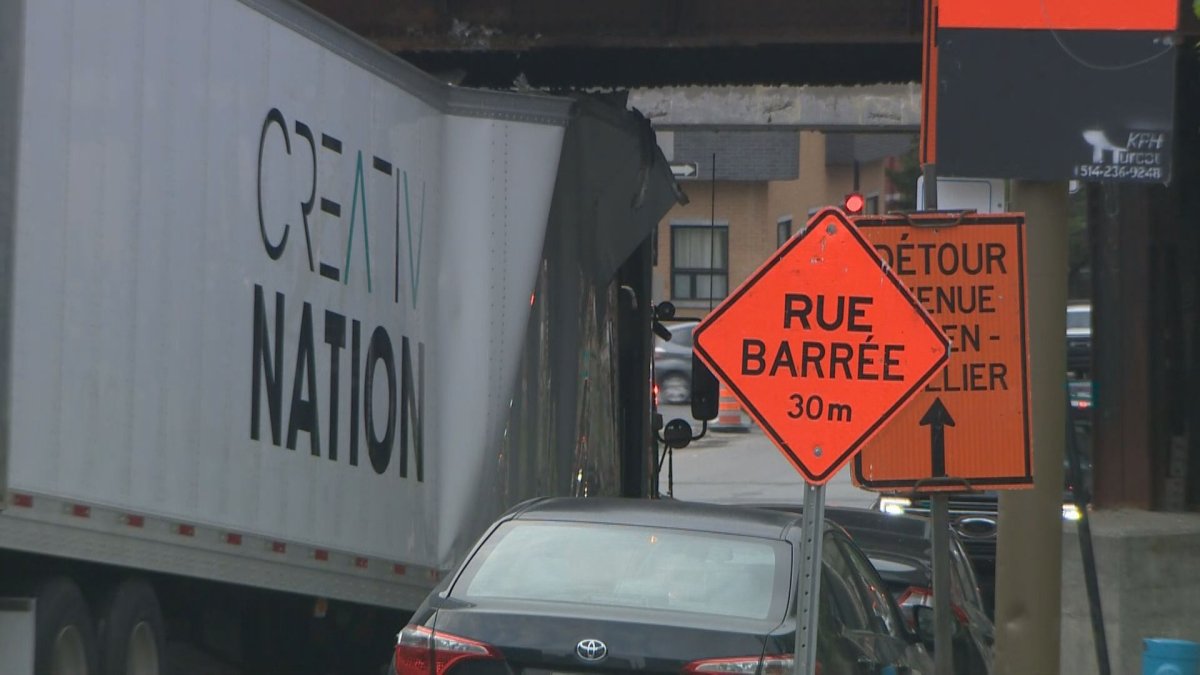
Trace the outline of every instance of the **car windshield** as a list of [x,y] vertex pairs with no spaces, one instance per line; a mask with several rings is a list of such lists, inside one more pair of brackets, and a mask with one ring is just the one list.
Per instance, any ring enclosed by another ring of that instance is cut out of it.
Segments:
[[655,339],[659,345],[670,345],[674,347],[689,350],[692,348],[693,340],[693,331],[696,324],[693,322],[687,322],[669,325],[667,326],[671,334],[670,340],[662,340],[661,337]]
[[671,342],[680,346],[687,348],[691,348],[693,339],[693,334],[694,324],[683,324],[672,327],[671,331],[672,333]]
[[592,523],[510,522],[500,528],[471,561],[451,595],[471,600],[493,598],[634,608],[757,620],[780,618],[787,593],[774,593],[776,586],[786,588],[790,549],[784,542],[701,532]]

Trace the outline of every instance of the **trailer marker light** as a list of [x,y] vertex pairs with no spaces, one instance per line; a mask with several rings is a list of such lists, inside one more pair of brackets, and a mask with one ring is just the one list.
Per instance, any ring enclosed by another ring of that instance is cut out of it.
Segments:
[[17,494],[13,494],[12,500],[12,504],[17,507],[30,508],[33,506],[33,499],[31,495]]
[[271,550],[275,553],[281,554],[286,553],[286,544],[282,542],[272,542],[271,546]]
[[399,564],[398,563],[393,565],[393,573],[397,575],[406,575],[407,571],[405,565]]
[[84,518],[89,518],[91,514],[90,507],[84,505],[74,504],[71,508],[71,514],[77,517]]
[[315,549],[314,552],[314,558],[319,561],[328,561],[329,557],[329,551],[321,549]]
[[354,563],[356,568],[365,569],[368,567],[368,559],[365,557],[356,557]]
[[226,533],[225,540],[227,544],[237,546],[242,544],[242,535],[235,533]]
[[128,526],[138,528],[144,527],[144,516],[128,514],[128,515],[123,516],[122,521]]
[[186,524],[179,524],[177,530],[178,534],[182,536],[193,537],[195,534],[195,526]]

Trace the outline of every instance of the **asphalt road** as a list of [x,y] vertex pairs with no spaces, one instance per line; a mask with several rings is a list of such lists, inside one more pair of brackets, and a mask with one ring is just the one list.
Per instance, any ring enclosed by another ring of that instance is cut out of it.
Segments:
[[[674,497],[688,500],[726,502],[803,501],[804,482],[796,471],[758,427],[751,424],[748,433],[710,432],[684,449],[674,451],[673,483]],[[850,467],[846,467],[826,485],[826,504],[833,506],[870,507],[876,499],[875,494],[855,487],[851,484]],[[664,422],[680,417],[691,422],[697,434],[701,425],[692,421],[687,406],[662,406]],[[668,492],[668,468],[664,465],[660,486],[663,491]]]

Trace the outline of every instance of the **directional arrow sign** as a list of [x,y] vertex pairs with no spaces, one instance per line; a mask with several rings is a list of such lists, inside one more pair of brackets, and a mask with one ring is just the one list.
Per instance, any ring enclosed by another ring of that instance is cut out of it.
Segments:
[[802,235],[791,239],[699,324],[695,332],[695,351],[724,382],[792,464],[810,483],[824,484],[945,365],[949,351],[947,338],[841,211],[828,208],[813,216]]
[[942,402],[940,398],[935,398],[934,402],[920,420],[920,425],[930,427],[930,450],[933,477],[946,477],[944,427],[948,426],[953,427],[955,422]]
[[[1024,221],[1022,214],[912,216],[871,216],[854,219],[861,232],[951,340],[952,351],[946,368],[934,377],[913,402],[864,446],[854,463],[854,479],[860,485],[875,490],[927,492],[961,490],[967,482],[976,489],[1015,489],[1033,486],[1028,377]],[[948,440],[944,437],[946,427],[955,427]],[[913,219],[927,219],[914,226]]]
[[698,164],[694,162],[687,162],[685,163],[671,163],[670,167],[675,178],[694,178],[698,176]]

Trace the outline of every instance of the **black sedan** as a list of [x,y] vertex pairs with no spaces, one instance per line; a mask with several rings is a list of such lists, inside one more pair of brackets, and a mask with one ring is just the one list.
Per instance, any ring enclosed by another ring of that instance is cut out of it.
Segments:
[[[932,571],[931,524],[928,518],[885,513],[870,509],[826,507],[825,518],[844,529],[878,572],[888,590],[899,604],[910,626],[916,627],[918,616],[931,617],[932,605]],[[953,645],[955,672],[965,675],[988,675],[993,669],[994,626],[986,610],[972,564],[958,535],[951,532],[951,607],[954,618]],[[786,503],[756,503],[748,506],[799,514],[803,511],[800,504]],[[932,633],[924,635],[928,644],[932,648]]]
[[[660,500],[552,499],[526,503],[495,522],[449,581],[426,600],[399,636],[393,665],[398,675],[537,675],[630,672],[677,673],[791,673],[795,626],[795,602],[801,528],[796,514]],[[827,675],[874,673],[932,674],[932,662],[918,639],[907,630],[898,608],[870,564],[839,527],[825,525],[817,650],[818,672]]]
[[[893,594],[915,620],[917,606],[932,611],[933,566],[931,542],[931,522],[925,518],[902,515],[892,515],[865,509],[831,508],[826,510],[826,516],[846,529],[856,543],[872,562]],[[957,534],[951,533],[950,572],[951,608],[954,618],[953,644],[955,672],[967,675],[986,675],[992,672],[995,629],[988,615],[971,562]]]

